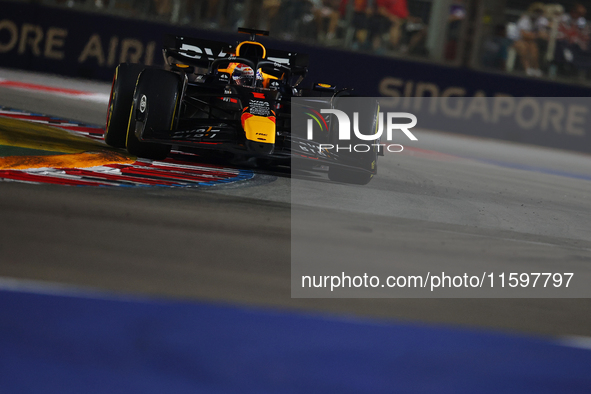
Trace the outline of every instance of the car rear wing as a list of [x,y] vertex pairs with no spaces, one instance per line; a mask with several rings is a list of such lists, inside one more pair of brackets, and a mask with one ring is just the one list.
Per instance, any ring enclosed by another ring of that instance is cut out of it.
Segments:
[[207,68],[212,61],[230,56],[234,53],[235,47],[229,44],[223,42],[173,35],[165,35],[164,42],[164,48],[163,50],[166,62],[168,63],[168,57],[172,57],[187,64],[199,67]]
[[[165,35],[164,44],[164,57],[168,64],[168,57],[172,57],[186,64],[204,68],[208,68],[214,60],[222,59],[234,56],[236,50],[236,46],[222,42],[174,35]],[[309,61],[309,55],[287,51],[272,49],[266,49],[266,60],[278,63],[284,66],[291,68],[292,74],[299,75],[306,74]]]

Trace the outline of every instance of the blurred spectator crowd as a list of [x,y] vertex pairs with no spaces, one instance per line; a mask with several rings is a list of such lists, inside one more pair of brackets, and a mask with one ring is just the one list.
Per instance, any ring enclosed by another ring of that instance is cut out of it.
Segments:
[[[427,22],[431,0],[366,0],[147,0],[40,0],[47,3],[55,3],[72,7],[91,7],[114,11],[125,11],[135,15],[166,20],[176,24],[191,25],[198,27],[233,30],[241,25],[270,31],[273,37],[347,48],[384,54],[400,53],[404,54],[427,55],[425,41],[428,30]],[[454,0],[450,13],[450,38],[457,41],[459,22],[465,18],[464,0]],[[412,5],[422,15],[413,15],[410,9]]]
[[[438,0],[133,0],[37,0],[46,3],[99,9],[142,17],[158,19],[176,24],[215,29],[233,30],[241,26],[269,30],[272,37],[387,55],[433,57],[428,44],[429,32],[444,36],[443,40],[436,42],[443,48],[438,60],[459,62],[459,52],[464,42],[470,44],[472,37],[465,37],[478,29],[467,30],[467,3],[482,4],[483,0],[447,0],[450,9],[436,15],[446,21],[433,25],[431,9]],[[531,3],[526,10],[511,10],[513,2],[506,0],[505,21],[486,27],[476,43],[477,60],[470,65],[524,74],[533,77],[552,77],[588,78],[591,68],[590,26],[586,19],[587,9],[583,4],[570,2],[568,10],[560,4]],[[486,16],[474,13],[472,25],[487,25]]]
[[515,22],[495,26],[492,34],[484,40],[482,47],[482,62],[484,66],[512,72],[524,72],[527,76],[538,77],[546,75],[553,78],[558,76],[586,78],[591,68],[590,26],[586,19],[587,9],[583,4],[575,3],[567,10],[560,4],[546,4],[539,2],[534,2],[528,8]]

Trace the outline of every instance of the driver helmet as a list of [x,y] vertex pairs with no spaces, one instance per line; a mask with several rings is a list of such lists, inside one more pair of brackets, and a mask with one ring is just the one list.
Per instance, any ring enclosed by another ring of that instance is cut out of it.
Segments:
[[250,66],[240,63],[234,69],[232,76],[234,82],[238,85],[248,86],[252,86],[255,75],[254,70]]

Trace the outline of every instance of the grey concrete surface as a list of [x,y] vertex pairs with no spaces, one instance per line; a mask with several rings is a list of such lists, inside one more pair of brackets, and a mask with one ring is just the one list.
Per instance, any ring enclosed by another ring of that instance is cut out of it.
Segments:
[[87,100],[77,97],[62,95],[58,95],[41,91],[36,91],[8,88],[0,85],[0,95],[1,105],[33,112],[45,113],[73,120],[95,124],[104,125],[106,121],[107,100],[110,93],[111,84],[107,83],[70,78],[60,77],[52,75],[45,75],[29,72],[0,68],[0,80],[15,81],[56,88],[69,89],[95,93],[106,96],[104,100],[99,99]]

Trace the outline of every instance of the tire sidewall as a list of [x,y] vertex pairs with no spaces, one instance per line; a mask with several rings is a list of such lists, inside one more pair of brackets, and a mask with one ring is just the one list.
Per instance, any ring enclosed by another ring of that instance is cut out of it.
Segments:
[[107,119],[105,128],[104,139],[107,144],[116,148],[125,148],[126,143],[129,115],[133,100],[134,93],[138,78],[144,67],[138,64],[121,63],[117,67],[114,75],[107,114]]
[[179,74],[160,69],[146,69],[139,76],[134,94],[133,103],[129,116],[126,145],[128,152],[136,156],[156,160],[164,159],[169,154],[171,146],[157,143],[140,141],[135,134],[137,113],[143,96],[146,96],[146,107],[144,115],[144,130],[173,130],[175,126],[175,118],[180,106],[182,83]]

